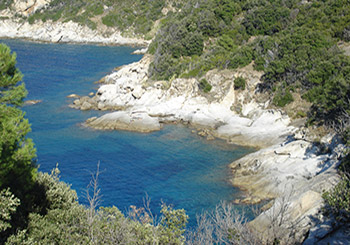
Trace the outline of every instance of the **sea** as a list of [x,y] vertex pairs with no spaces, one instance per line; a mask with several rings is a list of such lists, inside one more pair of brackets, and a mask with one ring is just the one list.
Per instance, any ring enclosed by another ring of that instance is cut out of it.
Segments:
[[[28,91],[27,100],[42,100],[37,104],[23,107],[32,129],[28,136],[33,139],[37,150],[36,161],[41,171],[50,173],[57,165],[61,172],[59,177],[76,191],[81,204],[88,205],[86,194],[88,186],[99,165],[98,186],[101,194],[100,206],[117,206],[124,214],[130,210],[130,206],[143,207],[147,199],[150,203],[150,210],[158,217],[162,202],[176,209],[185,209],[189,217],[188,228],[196,226],[196,216],[204,212],[210,212],[222,201],[230,202],[245,194],[230,184],[231,174],[227,164],[253,151],[253,149],[227,143],[220,139],[209,141],[193,133],[190,127],[182,125],[165,125],[161,131],[146,134],[123,131],[99,131],[81,126],[84,121],[93,116],[100,116],[107,112],[95,111],[81,111],[68,107],[74,100],[66,97],[74,93],[82,96],[96,91],[100,85],[94,83],[111,72],[114,68],[140,60],[142,56],[132,54],[136,47],[75,44],[51,44],[5,39],[0,42],[8,45],[17,55],[17,66],[23,74],[23,80]],[[237,209],[242,210],[247,207],[236,205]]]

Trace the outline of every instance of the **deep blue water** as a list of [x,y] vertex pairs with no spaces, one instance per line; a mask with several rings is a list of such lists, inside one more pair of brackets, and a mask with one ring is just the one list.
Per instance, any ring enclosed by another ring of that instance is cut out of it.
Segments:
[[12,40],[0,40],[10,46],[17,54],[18,67],[24,75],[24,81],[29,92],[28,99],[39,99],[43,102],[36,105],[23,107],[32,126],[32,132],[28,135],[34,140],[37,150],[37,160],[41,171],[50,172],[58,162],[61,173],[61,179],[70,184],[77,191],[80,203],[87,204],[84,192],[99,161],[101,173],[99,180],[102,196],[102,205],[107,206],[115,205],[124,212],[132,205],[143,206],[143,199],[147,194],[151,200],[151,208],[156,214],[159,210],[161,200],[178,208],[184,208],[190,217],[189,227],[195,225],[195,214],[212,209],[222,200],[234,200],[240,193],[228,183],[230,175],[227,165],[252,150],[228,144],[220,140],[208,141],[191,133],[191,129],[180,125],[166,125],[162,131],[146,134],[119,131],[97,131],[82,127],[79,125],[88,118],[103,113],[94,111],[84,112],[67,107],[72,100],[65,97],[70,94],[86,95],[99,86],[93,83],[110,72],[114,67],[140,60],[141,56],[130,54],[135,49],[128,47],[114,47],[83,45],[55,44],[42,44]]

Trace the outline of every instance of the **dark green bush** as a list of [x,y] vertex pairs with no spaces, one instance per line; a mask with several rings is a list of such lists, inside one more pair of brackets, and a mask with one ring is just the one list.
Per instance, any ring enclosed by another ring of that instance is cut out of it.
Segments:
[[253,51],[251,47],[247,46],[240,47],[237,51],[232,53],[232,57],[230,58],[228,68],[235,69],[239,67],[243,67],[246,66],[252,62],[253,58]]
[[286,105],[290,103],[294,100],[292,95],[289,89],[288,88],[286,89],[281,89],[276,92],[273,98],[273,104],[280,107],[284,107]]
[[237,77],[234,81],[234,89],[237,90],[239,89],[244,90],[246,85],[246,80],[242,77]]
[[10,7],[13,2],[13,0],[2,0],[0,3],[0,10],[2,10]]
[[205,79],[201,79],[199,83],[199,88],[205,93],[207,93],[211,91],[212,87],[212,85]]

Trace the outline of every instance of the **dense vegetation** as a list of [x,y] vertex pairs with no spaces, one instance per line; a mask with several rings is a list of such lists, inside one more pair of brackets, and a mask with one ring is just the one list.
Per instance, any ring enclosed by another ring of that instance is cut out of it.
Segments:
[[28,19],[29,23],[33,23],[37,20],[47,21],[48,20],[65,22],[72,21],[85,25],[86,25],[92,29],[96,29],[98,23],[111,27],[115,27],[126,35],[141,35],[150,38],[150,36],[145,35],[151,31],[155,21],[163,17],[162,10],[166,5],[166,0],[150,0],[146,1],[142,0],[132,1],[118,0],[120,1],[108,0],[95,1],[93,0],[52,0],[48,6],[30,15]]
[[[36,21],[40,20],[45,22],[49,20],[65,22],[72,21],[89,27],[92,29],[96,29],[98,24],[102,24],[111,27],[115,27],[126,35],[136,35],[151,38],[151,35],[145,35],[152,30],[155,21],[163,17],[162,9],[167,6],[167,0],[137,0],[133,1],[119,0],[102,0],[98,1],[90,0],[52,0],[47,6],[29,15],[27,21],[32,24]],[[2,0],[0,3],[0,10],[8,8],[13,8],[13,0]]]
[[350,58],[343,54],[336,43],[340,41],[349,41],[350,33],[350,3],[344,0],[334,1],[327,0],[323,1],[302,2],[297,0],[282,1],[276,0],[255,1],[251,0],[232,1],[226,0],[192,0],[184,4],[180,12],[167,16],[162,22],[162,26],[151,45],[148,51],[156,56],[150,70],[153,79],[171,79],[177,77],[196,77],[201,78],[209,69],[233,69],[245,66],[253,62],[256,70],[264,71],[263,82],[259,88],[261,92],[267,92],[274,95],[273,104],[282,107],[293,101],[293,92],[300,93],[304,99],[314,104],[309,113],[309,122],[324,124],[337,124],[344,119],[344,113],[348,113],[350,109],[349,98],[350,89],[349,84]]

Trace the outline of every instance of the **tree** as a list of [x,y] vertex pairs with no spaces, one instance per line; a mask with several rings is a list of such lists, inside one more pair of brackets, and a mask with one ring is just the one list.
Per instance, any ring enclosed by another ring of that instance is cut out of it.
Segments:
[[23,100],[27,94],[24,84],[20,82],[22,78],[22,75],[16,67],[16,55],[11,53],[10,49],[4,45],[0,45],[0,128],[1,132],[0,139],[0,188],[10,187],[11,191],[16,194],[17,187],[22,186],[34,178],[36,170],[33,159],[36,156],[34,146],[31,139],[26,138],[27,133],[30,132],[30,126],[27,119],[24,118],[24,113],[17,107],[22,104]]
[[[22,103],[27,93],[24,84],[21,83],[22,75],[16,67],[16,54],[12,53],[7,46],[0,44],[0,133],[0,190],[7,188],[18,198],[21,200],[21,204],[17,210],[16,216],[20,224],[24,222],[23,217],[27,216],[29,210],[32,206],[35,196],[30,194],[33,189],[35,176],[37,171],[33,159],[36,155],[34,146],[31,139],[26,138],[27,133],[30,132],[30,126],[27,119],[24,118],[24,114],[19,107]],[[15,222],[13,219],[11,222]]]

